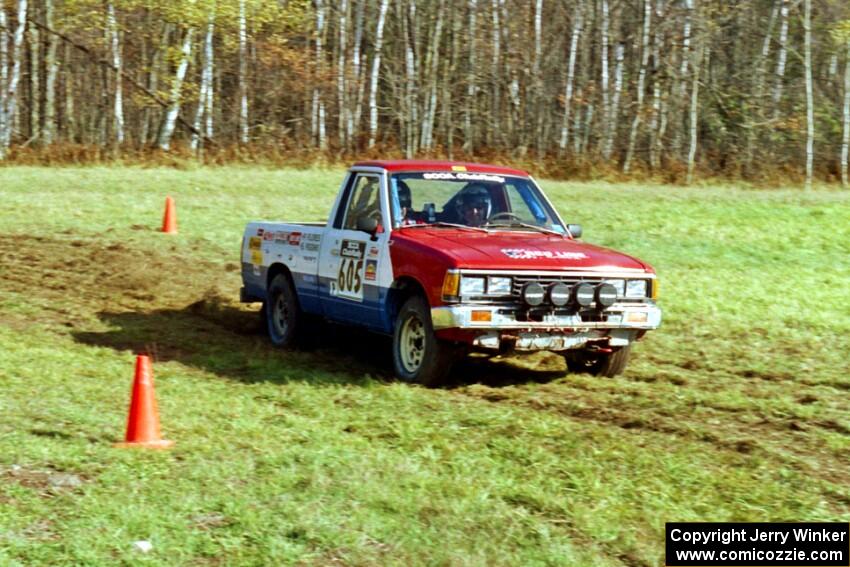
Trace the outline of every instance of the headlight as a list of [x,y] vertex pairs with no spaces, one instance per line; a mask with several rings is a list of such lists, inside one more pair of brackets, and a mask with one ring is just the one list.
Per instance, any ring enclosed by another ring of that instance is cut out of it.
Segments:
[[630,298],[645,298],[647,295],[647,280],[629,280],[627,283],[625,297]]
[[545,296],[545,290],[541,285],[535,282],[532,282],[525,285],[522,290],[522,300],[528,305],[532,307],[538,306],[542,304]]
[[586,283],[581,283],[573,287],[573,294],[574,300],[579,306],[586,307],[593,303],[595,292],[593,285]]
[[622,297],[625,296],[626,285],[626,281],[622,279],[617,279],[615,280],[607,280],[603,282],[611,285],[616,289],[618,297]]
[[485,278],[481,277],[462,277],[461,280],[460,292],[461,296],[477,296],[484,295],[485,291]]
[[487,295],[511,295],[512,281],[510,277],[496,277],[492,276],[487,278]]
[[554,305],[558,307],[566,305],[570,298],[570,287],[563,283],[555,283],[550,286],[548,291],[550,302]]
[[596,287],[595,296],[598,308],[605,308],[615,304],[617,297],[617,292],[614,286],[608,283],[601,283]]

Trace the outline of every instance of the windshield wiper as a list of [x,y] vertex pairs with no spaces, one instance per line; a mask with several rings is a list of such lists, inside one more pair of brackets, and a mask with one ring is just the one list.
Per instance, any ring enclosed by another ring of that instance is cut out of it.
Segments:
[[486,229],[479,227],[475,227],[454,223],[445,222],[441,221],[436,221],[438,222],[430,223],[416,224],[404,225],[395,230],[401,229],[412,228],[432,227],[439,226],[456,228],[483,232],[487,233],[488,231]]
[[506,222],[486,223],[484,226],[495,227],[520,227],[532,229],[566,238],[566,234],[532,224],[519,221],[510,221]]

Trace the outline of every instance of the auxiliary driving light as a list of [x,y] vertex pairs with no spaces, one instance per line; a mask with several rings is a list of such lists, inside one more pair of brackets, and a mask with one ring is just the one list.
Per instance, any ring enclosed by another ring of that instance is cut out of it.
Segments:
[[549,299],[554,306],[561,307],[566,305],[570,298],[570,287],[563,283],[555,283],[549,287],[548,293]]
[[534,307],[542,304],[545,296],[545,289],[538,283],[534,282],[530,282],[523,287],[521,296],[524,302],[529,306]]
[[609,307],[615,303],[617,298],[617,291],[616,287],[608,283],[601,283],[596,288],[595,293],[597,304],[600,308],[605,308]]
[[594,287],[588,283],[580,283],[573,288],[573,296],[574,300],[579,306],[586,307],[593,303],[595,292]]

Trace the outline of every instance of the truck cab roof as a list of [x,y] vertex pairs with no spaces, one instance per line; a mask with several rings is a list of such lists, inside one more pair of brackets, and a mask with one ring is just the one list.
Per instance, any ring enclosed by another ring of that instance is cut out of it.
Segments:
[[521,170],[500,166],[485,164],[451,161],[423,160],[371,160],[356,162],[352,167],[376,167],[391,172],[415,172],[426,171],[430,172],[453,171],[464,171],[474,173],[480,173],[497,174],[528,177],[528,173]]

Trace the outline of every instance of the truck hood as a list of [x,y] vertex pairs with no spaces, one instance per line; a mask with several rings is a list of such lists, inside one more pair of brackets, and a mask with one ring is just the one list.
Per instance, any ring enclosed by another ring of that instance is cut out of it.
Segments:
[[459,268],[506,270],[516,269],[527,270],[541,270],[646,271],[652,269],[638,259],[616,251],[559,236],[536,232],[514,231],[497,231],[483,232],[445,228],[414,228],[397,233],[427,246],[436,248],[456,261]]

